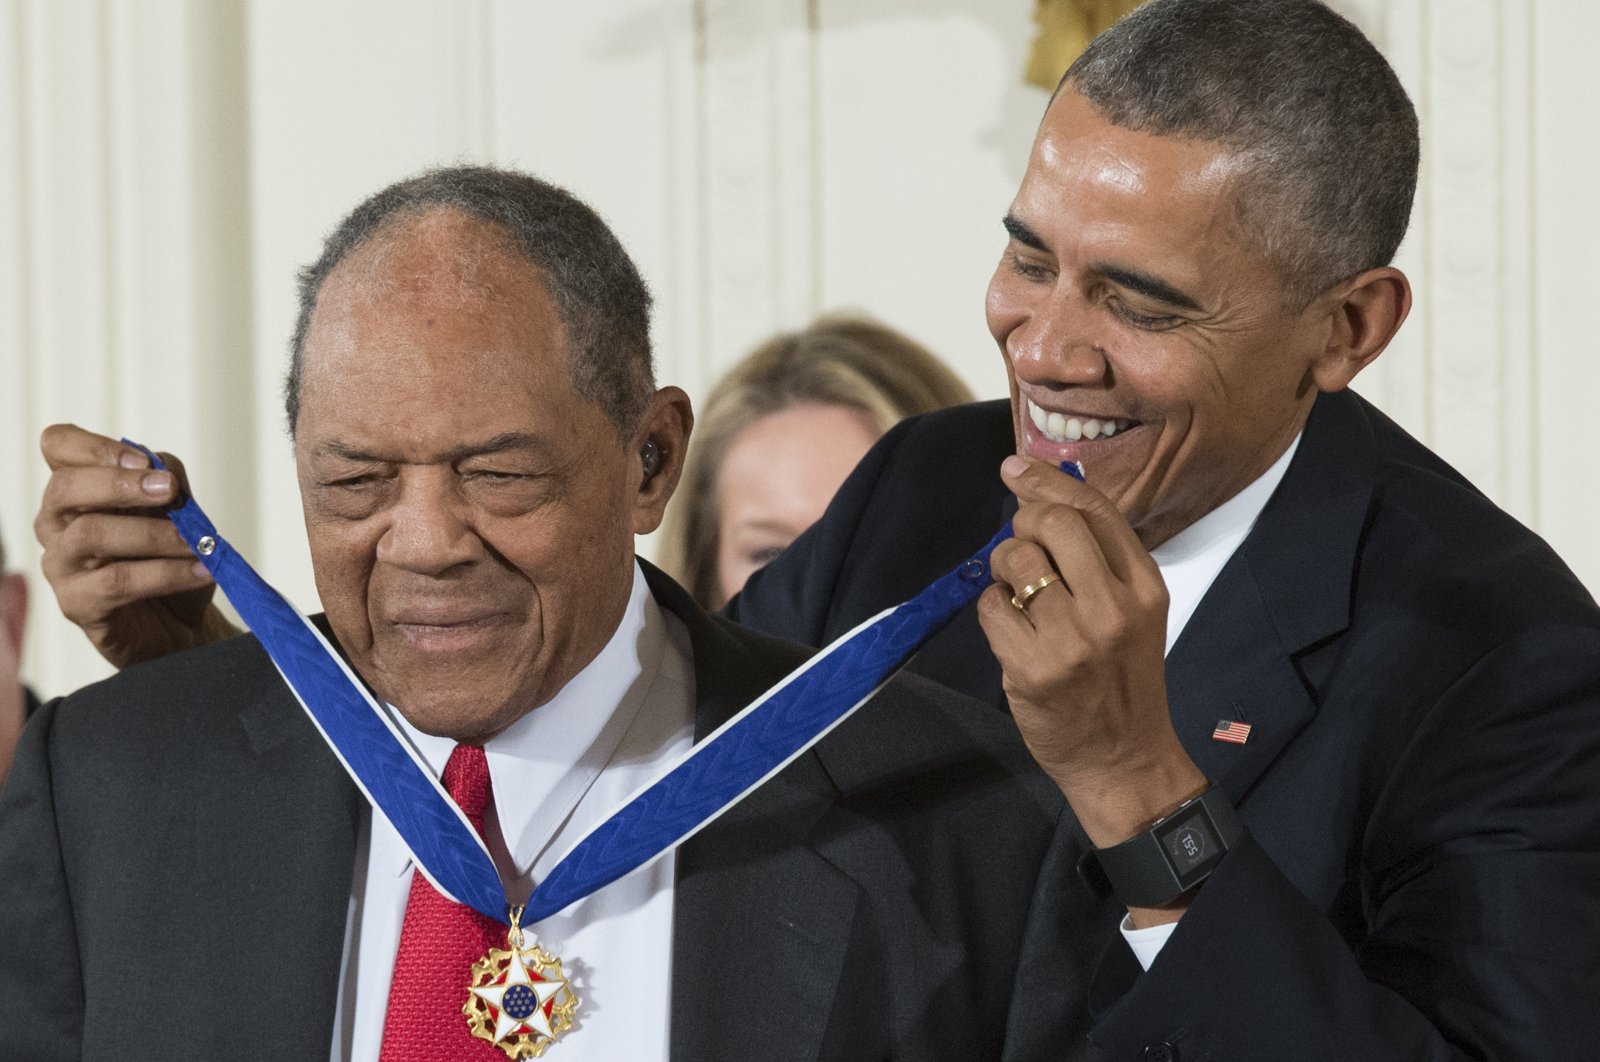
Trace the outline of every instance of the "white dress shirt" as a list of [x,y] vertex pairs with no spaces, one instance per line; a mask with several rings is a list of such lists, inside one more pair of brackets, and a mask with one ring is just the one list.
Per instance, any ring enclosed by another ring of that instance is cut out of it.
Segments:
[[[485,820],[488,844],[512,898],[521,900],[579,838],[692,743],[695,697],[691,650],[683,623],[657,607],[636,564],[631,598],[620,626],[595,659],[551,699],[485,744],[493,797]],[[537,943],[559,958],[580,1002],[576,1022],[557,1047],[563,1062],[619,1059],[666,1060],[669,1039],[674,859],[669,853],[528,929]],[[393,967],[413,873],[410,853],[385,817],[374,812],[357,850],[331,1056],[332,1062],[378,1062]],[[391,715],[437,777],[454,747],[454,740],[420,733],[391,708]]]
[[[1298,434],[1283,455],[1262,475],[1230,499],[1152,551],[1170,596],[1166,635],[1166,654],[1172,649],[1206,592],[1248,534],[1284,475],[1300,441]],[[1148,969],[1176,927],[1176,922],[1140,929],[1132,929],[1126,917],[1121,924],[1122,933],[1143,968]]]

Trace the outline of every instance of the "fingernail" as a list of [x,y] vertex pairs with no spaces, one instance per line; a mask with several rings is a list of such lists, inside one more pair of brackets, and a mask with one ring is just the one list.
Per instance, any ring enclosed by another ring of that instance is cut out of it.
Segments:
[[209,570],[204,563],[197,561],[192,565],[192,572],[196,577],[210,580],[211,576]]
[[156,495],[166,494],[170,488],[170,474],[157,471],[148,474],[142,477],[141,483],[143,491]]
[[149,467],[148,459],[142,454],[135,451],[125,451],[121,452],[118,458],[119,465],[124,469],[135,470]]
[[1028,462],[1023,458],[1017,455],[1011,455],[1006,458],[1002,465],[1002,474],[1008,478],[1016,478],[1028,469]]

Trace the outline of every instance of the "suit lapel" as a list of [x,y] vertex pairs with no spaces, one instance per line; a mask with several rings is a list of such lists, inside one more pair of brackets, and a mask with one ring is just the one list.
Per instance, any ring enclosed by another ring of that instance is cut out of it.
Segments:
[[[1312,719],[1316,708],[1279,641],[1248,565],[1230,563],[1206,595],[1166,662],[1168,701],[1175,731],[1187,752],[1208,778],[1222,787],[1237,804],[1282,748]],[[1213,731],[1221,719],[1249,724],[1248,740],[1240,745],[1213,739]]]
[[227,941],[248,937],[248,948],[227,949],[245,964],[230,981],[248,994],[238,1002],[256,1012],[277,1011],[268,1023],[283,1031],[283,1057],[302,1057],[302,1047],[325,1054],[332,1039],[333,1018],[342,961],[357,834],[366,809],[353,783],[273,672],[256,698],[238,714],[245,740],[215,765],[231,779],[222,799],[200,810],[204,874],[216,878],[217,894],[250,897],[227,926],[217,928],[214,940]]
[[799,825],[812,821],[832,800],[823,795],[821,768],[809,754],[680,849],[675,907],[671,1056],[685,1062],[701,1059],[808,1062],[818,1056],[844,968],[851,924],[859,898],[859,887],[805,843]]
[[[1295,662],[1299,654],[1348,628],[1356,558],[1371,498],[1376,446],[1358,399],[1347,393],[1319,395],[1287,474],[1246,539],[1207,592],[1166,661],[1169,705],[1179,738],[1202,771],[1239,803],[1286,744],[1313,718],[1317,708],[1314,692]],[[1246,744],[1235,744],[1211,738],[1219,720],[1237,720],[1252,726]]]
[[[857,884],[821,856],[805,839],[812,824],[833,805],[837,792],[818,761],[809,752],[679,849],[674,909],[671,1057],[686,1061],[711,1058],[800,1062],[817,1058],[841,974],[859,892]],[[703,738],[805,658],[710,619],[673,583],[647,564],[646,576],[656,600],[686,623],[693,649],[696,684],[696,741]]]

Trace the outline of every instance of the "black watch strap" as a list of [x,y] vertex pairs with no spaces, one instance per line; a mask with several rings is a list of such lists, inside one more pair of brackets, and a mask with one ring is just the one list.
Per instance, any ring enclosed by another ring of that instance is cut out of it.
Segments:
[[1093,850],[1092,855],[1110,888],[1122,903],[1130,907],[1157,907],[1171,902],[1206,878],[1243,833],[1243,827],[1225,793],[1213,785],[1137,835],[1113,847]]

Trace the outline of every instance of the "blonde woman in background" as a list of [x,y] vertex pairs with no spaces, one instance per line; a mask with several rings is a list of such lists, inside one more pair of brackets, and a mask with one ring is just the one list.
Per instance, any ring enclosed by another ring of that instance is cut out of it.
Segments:
[[905,417],[973,400],[969,389],[929,350],[890,327],[859,317],[830,315],[799,331],[778,335],[753,351],[718,382],[697,413],[684,479],[666,514],[659,563],[708,610],[719,610],[753,572],[766,564],[821,516],[829,501],[862,456],[892,426]]

